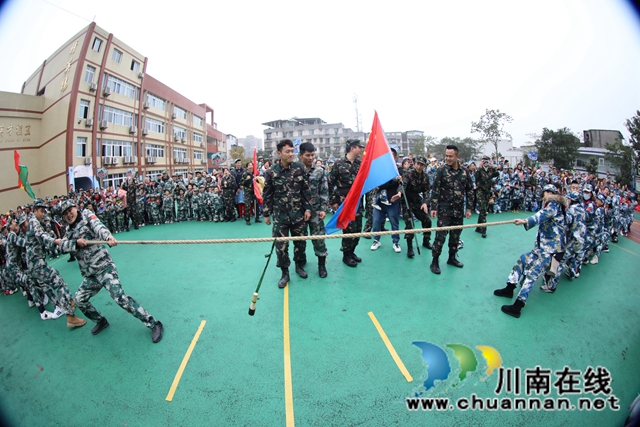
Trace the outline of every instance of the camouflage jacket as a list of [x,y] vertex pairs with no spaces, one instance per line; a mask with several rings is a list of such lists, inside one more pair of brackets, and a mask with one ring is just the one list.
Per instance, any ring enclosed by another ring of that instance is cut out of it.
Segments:
[[341,159],[336,160],[329,174],[328,179],[329,200],[331,205],[342,203],[346,197],[353,183],[361,165],[360,159],[357,159],[353,162],[349,161],[346,156]]
[[564,252],[566,245],[566,216],[565,212],[566,200],[563,196],[553,195],[543,208],[534,215],[527,218],[524,227],[528,230],[538,225],[538,231],[535,246],[542,252],[548,254],[552,254]]
[[310,168],[306,169],[306,173],[311,193],[311,197],[312,213],[315,214],[319,212],[328,212],[328,201],[329,197],[328,182],[327,176],[323,168],[319,167],[314,164]]
[[583,243],[586,236],[586,232],[585,213],[584,208],[581,203],[576,203],[568,207],[566,211],[567,231],[567,241],[570,242],[573,240],[578,242]]
[[24,236],[18,236],[15,232],[10,231],[7,236],[6,242],[5,253],[5,260],[7,264],[12,264],[18,267],[18,268],[22,268],[22,251],[26,246],[26,242]]
[[476,170],[476,178],[477,190],[487,194],[490,193],[493,185],[493,178],[499,176],[498,171],[492,167],[487,167],[486,171],[484,167],[481,167]]
[[253,190],[253,180],[254,176],[252,171],[250,170],[245,170],[241,177],[241,183],[242,187],[246,190],[250,189]]
[[40,262],[45,263],[46,251],[51,249],[54,244],[54,239],[47,234],[39,220],[35,216],[34,214],[30,214],[28,221],[28,226],[26,236],[27,267],[30,269],[37,265]]
[[102,272],[108,268],[115,269],[112,259],[104,245],[88,245],[82,248],[76,246],[76,241],[81,238],[88,240],[101,240],[106,241],[112,236],[108,228],[92,213],[86,210],[81,214],[79,213],[75,223],[67,226],[67,231],[60,245],[62,252],[75,252],[82,277],[92,277]]
[[457,170],[445,164],[443,167],[439,168],[433,183],[430,208],[438,211],[438,216],[443,214],[461,219],[464,215],[464,210],[465,196],[467,201],[467,205],[470,210],[475,204],[475,197],[471,180],[468,171],[460,166]]
[[223,190],[223,194],[227,195],[227,196],[231,195],[235,195],[235,192],[237,187],[235,178],[231,175],[223,177],[221,185]]
[[589,234],[593,235],[597,227],[596,207],[595,203],[591,200],[587,201],[584,201],[585,221]]
[[263,214],[265,217],[273,216],[275,221],[295,223],[303,220],[305,211],[312,211],[311,194],[304,166],[301,163],[293,162],[285,169],[280,163],[276,164],[266,172],[263,196],[264,204]]
[[403,184],[405,192],[405,197],[407,198],[407,202],[411,204],[417,204],[421,205],[428,202],[429,192],[430,188],[429,181],[429,177],[426,172],[419,173],[413,168],[409,168],[405,173],[403,177]]

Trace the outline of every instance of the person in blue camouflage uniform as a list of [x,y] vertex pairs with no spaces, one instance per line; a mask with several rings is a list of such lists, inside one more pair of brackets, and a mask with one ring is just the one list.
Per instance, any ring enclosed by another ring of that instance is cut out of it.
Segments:
[[[361,157],[364,147],[358,139],[350,139],[346,141],[346,153],[344,158],[336,160],[328,176],[329,198],[331,206],[335,212],[344,201],[352,186],[361,165],[360,155]],[[350,267],[355,267],[363,260],[355,254],[355,250],[359,242],[359,238],[343,238],[341,248],[343,255],[343,262]],[[356,233],[360,233],[362,229],[362,216],[363,210],[362,203],[360,203],[354,220],[349,223],[347,227],[343,230],[343,235]]]
[[515,225],[524,225],[526,231],[538,225],[538,230],[533,250],[520,256],[508,277],[506,287],[494,291],[494,295],[503,297],[512,298],[517,284],[521,282],[522,286],[513,305],[502,305],[501,311],[519,319],[521,313],[521,309],[525,306],[529,293],[539,276],[551,270],[552,258],[561,259],[566,247],[566,199],[558,193],[557,188],[553,185],[545,185],[543,195],[544,207],[534,215],[524,219],[514,219]]
[[[430,206],[432,219],[438,217],[437,227],[463,225],[463,217],[470,218],[471,214],[471,206],[475,206],[475,199],[472,182],[467,169],[463,168],[458,161],[458,148],[454,145],[447,145],[445,152],[445,165],[437,170],[432,189]],[[440,274],[439,259],[448,231],[438,231],[432,249],[433,259],[429,269],[435,274]],[[449,257],[446,263],[462,269],[463,264],[456,259],[461,232],[461,229],[450,231],[449,244]],[[464,213],[465,197],[468,209]]]
[[[251,162],[246,163],[246,168],[243,172],[240,179],[242,188],[244,192],[244,202],[245,204],[244,219],[247,225],[251,226],[251,210],[255,203],[254,185],[253,187],[254,180],[253,167]],[[255,221],[258,222],[257,216]]]
[[221,185],[223,192],[222,196],[223,196],[225,215],[224,222],[236,222],[235,209],[235,204],[236,182],[235,178],[230,173],[229,169],[224,169]]
[[[308,222],[309,230],[309,234],[313,236],[326,235],[324,219],[328,210],[328,181],[327,176],[323,168],[315,164],[314,160],[315,156],[315,148],[312,143],[307,142],[300,144],[299,151],[299,156],[302,163],[305,167],[306,174],[310,189],[311,199],[311,216]],[[318,271],[321,278],[327,278],[326,261],[328,253],[325,240],[312,240],[315,255],[318,259]]]
[[[487,211],[493,185],[493,179],[499,177],[499,172],[491,164],[489,156],[484,156],[481,161],[481,165],[476,172],[476,194],[479,213],[478,220],[478,224],[483,224],[487,222]],[[474,230],[481,234],[483,238],[486,238],[486,227],[479,227]]]
[[[428,212],[428,202],[430,193],[429,178],[426,172],[427,164],[426,158],[418,154],[412,167],[405,172],[402,179],[406,201],[409,207],[403,211],[403,217],[405,224],[405,230],[413,229],[412,215],[421,223],[421,228],[432,228],[432,222]],[[404,235],[408,245],[407,254],[408,258],[413,258],[414,254],[413,245],[414,233],[409,233]],[[422,246],[428,249],[433,248],[430,242],[431,232],[424,232],[422,242]]]
[[595,199],[592,186],[589,184],[585,184],[583,188],[583,195],[585,215],[585,221],[587,228],[587,233],[585,237],[585,243],[583,264],[587,264],[590,253],[596,247],[596,243],[598,223],[598,219],[596,213]]
[[[45,252],[46,248],[54,244],[55,240],[44,232],[41,222],[45,214],[46,204],[40,199],[34,200],[34,212],[29,216],[26,237],[26,245],[27,273],[34,283],[44,287],[43,290],[49,287],[56,297],[56,304],[67,316],[67,327],[74,328],[80,327],[86,324],[86,320],[78,318],[74,313],[75,308],[72,304],[72,299],[67,285],[58,271],[47,265],[45,258]],[[39,309],[44,309],[41,305]]]
[[606,226],[606,216],[607,216],[605,204],[606,204],[606,197],[601,192],[596,199],[596,214],[598,221],[598,227],[596,233],[597,237],[596,241],[596,245],[593,250],[594,254],[590,262],[593,265],[598,264],[601,253],[603,249],[607,244],[610,236]]
[[[265,225],[271,225],[271,215],[273,218],[272,237],[301,236],[306,236],[306,222],[311,218],[311,194],[304,165],[293,161],[294,157],[294,150],[292,140],[284,139],[277,144],[277,152],[280,159],[279,163],[273,165],[265,174],[265,185],[263,194],[264,206],[263,213]],[[278,288],[284,288],[290,280],[289,273],[290,260],[288,252],[288,241],[276,242],[277,265],[282,271],[282,276],[278,283]],[[294,253],[295,271],[302,278],[309,277],[303,268],[306,263],[306,240],[294,241]]]
[[163,324],[150,315],[136,300],[124,293],[121,285],[116,267],[107,249],[102,245],[87,245],[87,240],[102,240],[107,242],[110,247],[116,246],[117,242],[107,228],[100,221],[97,217],[87,210],[80,213],[72,200],[67,200],[63,206],[63,216],[68,225],[65,237],[54,242],[61,247],[63,252],[76,252],[79,268],[84,279],[74,297],[78,307],[87,317],[97,324],[91,331],[94,336],[110,325],[107,319],[91,304],[90,299],[94,296],[103,288],[107,290],[112,298],[118,305],[143,322],[146,326],[152,330],[152,340],[155,344],[161,340],[163,332]]

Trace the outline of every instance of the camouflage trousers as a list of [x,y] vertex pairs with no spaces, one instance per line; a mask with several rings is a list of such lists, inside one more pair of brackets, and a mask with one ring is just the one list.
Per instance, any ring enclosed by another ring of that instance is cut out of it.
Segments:
[[251,219],[251,210],[254,205],[255,200],[255,195],[252,187],[251,190],[244,190],[245,205],[244,220],[246,221],[250,221]]
[[547,272],[551,264],[552,256],[551,254],[542,253],[538,248],[534,248],[533,250],[520,256],[508,277],[507,282],[515,284],[521,283],[522,287],[516,298],[526,303],[529,293],[539,276]]
[[[37,260],[34,266],[29,269],[27,273],[34,283],[38,283],[42,290],[47,291],[49,287],[53,293],[56,304],[59,307],[68,315],[73,315],[74,311],[71,306],[71,295],[67,285],[58,271],[46,264],[45,260]],[[35,301],[37,291],[33,295]]]
[[556,288],[561,276],[565,269],[569,269],[574,277],[576,273],[578,273],[581,267],[583,258],[584,258],[583,243],[573,240],[572,240],[566,249],[561,262],[560,263],[556,275],[551,277],[548,284],[551,289],[555,289]]
[[599,241],[597,246],[595,249],[595,255],[599,257],[600,257],[601,253],[605,246],[607,246],[611,236],[610,235],[610,231],[606,230],[601,233]]
[[223,199],[224,211],[225,219],[230,220],[234,218],[235,218],[235,201],[233,195],[234,194],[230,194],[224,193]]
[[587,233],[585,237],[584,248],[584,253],[585,257],[588,257],[591,252],[591,251],[595,250],[597,246],[597,242],[594,234],[595,232],[596,231],[587,230]]
[[2,270],[2,274],[1,278],[4,290],[17,290],[19,286],[22,290],[26,291],[28,283],[27,284],[28,278],[25,273],[12,264],[7,264]]
[[[432,250],[432,254],[435,258],[441,254],[447,234],[450,233],[448,244],[450,256],[454,256],[458,250],[458,246],[462,229],[456,229],[458,230],[444,231],[437,231]],[[437,227],[442,227],[459,225],[463,225],[463,217],[453,217],[438,212]]]
[[144,224],[144,209],[141,205],[137,205],[135,210],[134,213],[134,222],[136,225],[140,225]]
[[174,217],[174,207],[172,206],[168,206],[163,209],[165,222],[173,222],[175,218]]
[[366,219],[364,227],[362,231],[364,232],[368,232],[372,231],[373,221],[373,208],[372,206],[374,202],[374,197],[375,195],[373,190],[365,194],[365,219]]
[[[293,224],[289,224],[285,222],[281,222],[274,218],[273,224],[272,235],[273,237],[300,236],[306,236],[306,222],[303,220]],[[287,241],[276,243],[277,263],[277,267],[286,268],[290,267],[290,260],[288,252],[289,242]],[[306,241],[294,241],[294,262],[305,264],[306,262]]]
[[[355,220],[351,221],[347,227],[343,231],[343,235],[346,235],[356,233],[360,233],[362,230],[362,209],[358,209],[358,211],[356,214]],[[354,252],[359,242],[360,238],[346,238],[342,238],[341,251],[347,253]]]
[[186,207],[179,207],[178,210],[177,221],[179,222],[188,220],[187,219],[187,215],[188,213]]
[[[477,202],[479,211],[478,224],[483,224],[487,222],[487,214],[490,196],[490,194],[482,191],[477,191]],[[486,233],[486,227],[480,227],[477,229],[484,229]]]
[[112,298],[118,305],[138,319],[142,321],[148,328],[153,328],[157,322],[136,300],[125,294],[122,288],[115,265],[112,264],[96,275],[89,277],[85,277],[74,297],[78,307],[86,317],[97,323],[103,319],[101,313],[90,303],[90,299],[94,296],[104,287],[109,293]]
[[116,230],[122,232],[126,228],[125,225],[125,216],[124,211],[117,213],[117,221]]
[[[409,211],[405,208],[403,213],[403,217],[405,224],[405,230],[411,229],[415,228],[413,226],[412,215],[416,217],[421,224],[421,228],[432,228],[432,222],[430,216],[421,209],[421,203],[413,203],[409,202]],[[430,240],[431,232],[424,232],[423,235],[423,243],[428,243]],[[405,234],[405,239],[412,241],[416,233],[412,234]]]
[[200,208],[198,204],[196,203],[192,203],[191,207],[192,215],[192,219],[196,220],[197,222],[200,218]]
[[[313,214],[308,223],[309,231],[309,235],[315,236],[318,235],[326,235],[324,220],[320,219],[317,213]],[[318,257],[326,257],[328,253],[325,242],[325,240],[313,240],[311,241],[313,245],[315,255]]]

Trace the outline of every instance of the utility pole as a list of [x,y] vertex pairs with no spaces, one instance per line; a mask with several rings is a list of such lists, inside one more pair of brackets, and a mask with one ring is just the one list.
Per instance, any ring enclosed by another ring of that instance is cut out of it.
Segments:
[[354,93],[353,98],[354,105],[356,118],[356,128],[357,132],[361,132],[361,121],[360,116],[358,110],[358,103],[357,105],[358,99],[357,94]]

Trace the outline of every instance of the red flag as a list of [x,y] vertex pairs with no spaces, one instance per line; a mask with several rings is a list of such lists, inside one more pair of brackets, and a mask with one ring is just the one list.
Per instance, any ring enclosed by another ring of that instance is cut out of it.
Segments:
[[256,198],[260,204],[263,204],[263,199],[261,193],[260,193],[258,185],[255,179],[259,174],[257,162],[257,150],[258,149],[254,148],[253,157],[253,170],[254,178],[253,185],[254,193]]
[[22,189],[33,199],[37,198],[36,197],[28,180],[28,169],[25,165],[20,165],[20,156],[17,150],[14,150],[14,163],[15,169],[18,175],[18,187]]

